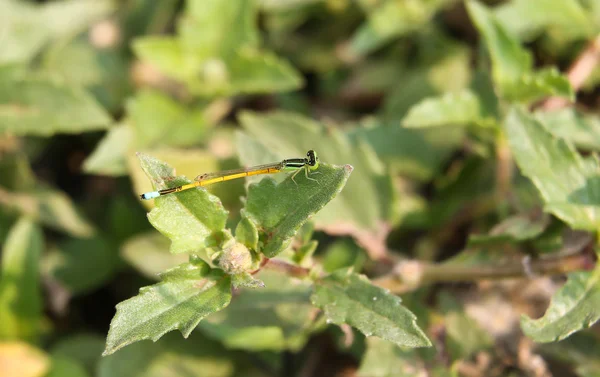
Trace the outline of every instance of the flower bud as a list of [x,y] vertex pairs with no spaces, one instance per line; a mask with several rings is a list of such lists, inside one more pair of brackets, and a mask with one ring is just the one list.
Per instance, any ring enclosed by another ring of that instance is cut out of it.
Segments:
[[252,255],[246,246],[240,243],[235,243],[230,247],[226,248],[221,255],[218,263],[220,268],[229,274],[235,274],[247,271],[252,267]]

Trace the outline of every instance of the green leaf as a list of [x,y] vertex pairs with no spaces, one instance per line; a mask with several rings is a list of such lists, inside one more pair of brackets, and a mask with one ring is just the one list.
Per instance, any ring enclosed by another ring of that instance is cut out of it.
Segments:
[[61,1],[55,1],[45,4],[41,7],[43,20],[48,27],[53,38],[68,38],[77,34],[86,29],[103,18],[109,16],[111,12],[115,9],[115,4],[109,0],[65,0]]
[[34,219],[44,225],[57,230],[66,232],[73,236],[82,237],[89,237],[93,235],[95,231],[85,218],[80,215],[67,195],[59,191],[43,187],[39,187],[30,192],[6,192],[0,188],[0,205],[20,213]]
[[254,289],[258,288],[262,288],[265,286],[264,282],[259,279],[255,278],[251,273],[247,272],[239,272],[231,275],[232,281],[232,285],[235,289],[244,288],[250,288]]
[[600,340],[592,333],[580,332],[571,336],[563,341],[546,344],[540,347],[544,354],[570,364],[574,369],[577,375],[581,377],[593,377],[599,375],[600,371],[600,361],[597,356],[600,352]]
[[44,377],[86,377],[90,376],[83,367],[82,365],[75,361],[68,358],[58,357],[52,357],[50,371]]
[[[121,50],[116,48],[98,48],[93,45],[93,32],[90,38],[77,38],[67,43],[58,43],[53,45],[43,54],[41,71],[46,76],[59,78],[69,86],[83,87],[90,91],[101,104],[111,113],[121,113],[124,100],[131,94],[132,88],[130,75],[134,75],[133,80],[139,78],[136,74],[139,70],[130,71],[128,56]],[[96,28],[101,32],[107,27],[107,23],[101,24]]]
[[456,167],[456,172],[449,177],[436,191],[430,205],[427,209],[425,222],[424,226],[433,227],[440,227],[450,220],[466,208],[473,205],[473,202],[481,202],[489,199],[494,185],[494,180],[495,166],[490,159],[485,159],[478,157],[472,157],[467,159]]
[[200,87],[191,87],[197,93],[202,93],[206,91],[206,94],[219,93],[226,95],[231,95],[235,93],[259,93],[282,92],[289,91],[301,88],[303,84],[303,79],[290,64],[273,54],[266,52],[253,49],[243,49],[233,58],[228,66],[228,81],[226,85],[214,87],[211,93],[211,88],[203,88],[207,83],[200,83]]
[[257,250],[258,246],[259,238],[258,230],[254,222],[250,220],[246,217],[243,217],[237,225],[235,232],[235,237],[237,241],[243,244],[248,248],[252,250]]
[[[471,79],[472,72],[471,63],[471,52],[464,46],[446,38],[439,41],[435,40],[436,44],[432,47],[428,46],[432,38],[426,38],[423,43],[423,49],[430,48],[435,48],[436,54],[432,57],[424,57],[418,60],[418,68],[407,69],[400,76],[397,83],[386,97],[381,115],[384,121],[392,126],[396,122],[400,122],[407,114],[410,108],[428,97],[439,95],[450,92],[454,93],[459,92],[467,88]],[[406,57],[407,60],[413,57]],[[452,80],[447,79],[452,76]]]
[[328,321],[339,325],[348,324],[358,329],[367,336],[377,336],[400,346],[417,347],[428,347],[432,344],[416,323],[416,316],[406,308],[401,305],[401,299],[385,290],[371,284],[365,276],[353,273],[351,269],[339,270],[315,283],[315,291],[311,298],[312,303],[324,311]]
[[299,88],[302,84],[302,78],[291,66],[271,53],[261,51],[258,47],[258,32],[255,19],[256,9],[253,1],[223,2],[211,0],[200,5],[189,3],[186,16],[179,24],[179,38],[147,37],[135,41],[134,48],[139,56],[157,67],[166,74],[186,84],[192,93],[203,96],[224,96],[239,93],[267,93],[275,91],[285,91]]
[[[307,118],[292,113],[277,112],[266,115],[245,113],[239,118],[246,132],[238,134],[237,143],[241,161],[248,165],[254,165],[292,158],[305,156],[307,150],[316,150],[321,161],[332,164],[351,164],[358,175],[349,181],[337,198],[315,216],[314,220],[316,228],[335,234],[351,234],[366,248],[378,254],[384,249],[383,242],[387,233],[385,224],[392,219],[391,203],[395,200],[389,176],[385,174],[384,167],[367,144],[359,140],[354,144],[334,127],[328,128]],[[277,203],[282,202],[293,208],[299,204],[307,208],[318,204],[303,201],[309,196],[311,191],[323,193],[334,188],[328,186],[325,173],[313,176],[321,183],[306,180],[302,171],[294,178],[299,184],[298,188],[289,178],[281,188],[287,197],[277,198]],[[274,214],[279,212],[279,216],[285,214],[280,206],[271,205],[262,211],[269,211]],[[276,185],[264,181],[265,188],[272,192],[276,192]],[[330,177],[342,180],[345,170],[337,170],[336,174]],[[279,174],[274,179],[286,178],[284,174]],[[260,205],[266,205],[267,196]]]
[[422,181],[429,181],[443,168],[444,164],[455,149],[459,148],[466,131],[460,127],[453,127],[422,129],[412,129],[385,124],[377,120],[370,122],[363,122],[360,127],[349,131],[348,136],[354,141],[362,140],[366,141],[378,155],[380,159],[390,165],[393,171],[407,177]]
[[78,133],[108,128],[112,118],[95,101],[89,94],[80,88],[70,87],[60,83],[38,78],[29,78],[21,80],[13,80],[5,81],[0,91],[0,131],[8,131],[20,135],[50,136],[57,133]]
[[492,228],[488,235],[470,235],[467,247],[474,247],[499,244],[504,243],[519,243],[525,241],[534,239],[543,233],[550,223],[548,216],[541,216],[537,218],[525,215],[515,215],[506,219]]
[[27,2],[12,0],[5,0],[0,3],[0,24],[4,26],[2,37],[4,47],[0,53],[0,63],[15,62],[27,62],[34,58],[35,56],[45,44],[53,39],[68,37],[77,33],[111,12],[113,5],[110,0],[77,0],[55,1],[39,5],[35,5]]
[[98,144],[93,152],[84,162],[83,167],[83,171],[87,173],[93,174],[113,176],[119,176],[126,175],[128,171],[127,166],[127,156],[129,149],[133,144],[134,138],[133,130],[126,124],[122,124],[114,127],[110,128],[104,137]]
[[28,155],[21,150],[3,154],[2,159],[0,159],[0,185],[9,190],[16,191],[24,191],[36,186],[37,183],[35,175],[30,165]]
[[368,54],[394,38],[416,31],[424,27],[441,8],[451,2],[451,0],[434,0],[430,1],[409,0],[405,1],[386,1],[382,2],[369,13],[368,20],[365,24],[361,25],[351,40],[351,47],[354,53],[361,55]]
[[367,348],[357,373],[357,377],[392,377],[396,376],[413,377],[421,376],[427,373],[424,365],[420,365],[418,356],[414,350],[401,348],[388,341],[374,337],[367,338]]
[[481,110],[479,100],[475,94],[469,90],[464,90],[457,93],[449,93],[436,97],[430,97],[420,102],[412,107],[402,122],[404,127],[413,128],[420,128],[441,126],[448,125],[458,125],[483,124],[485,120]]
[[96,366],[101,357],[105,342],[104,338],[98,335],[88,334],[79,332],[75,335],[62,337],[51,347],[51,355],[54,357],[66,358],[80,363],[90,375],[95,375]]
[[531,102],[549,96],[558,96],[565,97],[572,101],[574,98],[574,92],[568,79],[557,71],[553,66],[552,68],[544,69],[534,72],[524,74],[518,79],[512,82],[503,83],[503,92],[504,96],[514,101]]
[[[155,199],[156,207],[148,214],[148,218],[152,225],[172,241],[171,248],[171,253],[193,252],[205,247],[214,245],[217,238],[222,237],[221,231],[225,228],[228,213],[223,207],[218,198],[201,189],[193,189]],[[174,177],[174,169],[167,164],[144,154],[138,154],[142,168],[156,189],[161,189],[191,183],[186,177]]]
[[303,8],[316,3],[322,2],[325,0],[259,0],[257,4],[260,4],[260,9],[268,13],[283,12],[287,17],[288,13],[286,11],[292,10],[297,11],[301,11]]
[[555,293],[545,314],[542,318],[535,320],[525,316],[521,317],[521,328],[526,335],[537,342],[553,342],[561,340],[578,331],[592,326],[600,317],[600,266],[596,266],[595,270],[591,272],[580,272],[569,274],[569,278],[563,287]]
[[128,103],[127,108],[129,119],[129,123],[135,131],[135,138],[136,146],[146,148],[158,145],[182,146],[192,146],[204,139],[209,123],[202,108],[190,109],[158,91],[143,90],[137,93],[135,98]]
[[[168,161],[171,166],[167,165],[167,170],[158,172],[161,179],[159,181],[168,181],[167,177],[175,174],[175,169],[170,166],[176,167],[177,174],[189,177],[195,177],[200,173],[213,172],[221,170],[219,162],[214,154],[207,151],[195,149],[153,149],[152,154],[154,160]],[[156,183],[153,179],[149,180],[143,169],[140,168],[140,159],[135,154],[131,153],[127,157],[129,173],[132,179],[135,192],[138,194],[154,190]],[[153,201],[142,201],[146,208],[153,208],[156,203]],[[208,191],[211,192],[212,188],[208,187]],[[160,175],[164,173],[168,175]],[[160,184],[166,184],[165,182]]]
[[87,239],[70,239],[57,245],[57,247],[51,249],[49,253],[45,255],[43,263],[45,271],[56,279],[74,295],[80,295],[91,291],[101,286],[111,279],[117,271],[118,263],[117,255],[114,247],[101,237],[96,237]]
[[352,267],[357,271],[361,270],[367,260],[367,256],[364,251],[357,246],[351,239],[341,239],[335,241],[327,247],[322,263],[324,270],[328,272],[333,272],[336,270],[343,268]]
[[186,51],[178,39],[171,37],[143,36],[145,37],[137,38],[132,42],[132,47],[136,55],[142,60],[146,61],[167,75],[182,82],[186,82],[188,78],[191,78],[201,73],[198,64],[201,63],[200,59],[195,57]]
[[278,184],[272,179],[264,179],[257,184],[250,185],[248,195],[243,214],[257,226],[261,243],[261,252],[270,258],[276,255],[287,247],[296,233],[305,222],[334,198],[343,188],[353,169],[351,165],[341,166],[334,166],[321,163],[318,170],[319,174],[312,174],[318,181],[309,180],[303,173],[296,175],[293,181],[291,175],[284,181]]
[[256,23],[257,9],[253,0],[242,0],[234,2],[225,2],[218,0],[208,0],[200,3],[194,2],[186,2],[186,16],[180,24],[179,31],[182,41],[188,49],[193,49],[202,58],[219,57],[225,59],[241,47],[256,47],[259,39],[258,30]]
[[598,151],[600,150],[600,118],[596,115],[581,113],[573,108],[565,108],[553,111],[539,111],[535,113],[535,117],[544,127],[548,132],[552,133],[555,137],[563,139],[573,144],[579,149]]
[[492,60],[492,74],[495,82],[504,96],[509,100],[525,102],[534,101],[543,97],[552,95],[563,96],[573,100],[574,94],[567,78],[561,75],[554,68],[546,69],[534,72],[531,54],[521,46],[518,40],[506,30],[503,26],[486,7],[473,0],[468,0],[467,7],[469,14],[477,28],[484,38]]
[[491,335],[479,326],[475,320],[467,315],[459,301],[448,292],[442,291],[438,297],[439,305],[443,313],[446,332],[445,340],[448,351],[452,360],[457,360],[469,358],[477,352],[482,352],[492,348],[493,344],[493,340]]
[[0,339],[5,340],[21,339],[28,341],[35,341],[40,334],[42,315],[42,300],[39,276],[39,261],[43,248],[43,234],[37,225],[27,218],[21,218],[12,228],[3,247],[0,281]]
[[192,331],[204,317],[220,310],[227,306],[231,299],[231,282],[229,277],[218,270],[211,270],[207,264],[199,260],[195,259],[193,263],[186,263],[167,271],[161,275],[162,282],[151,286],[140,289],[140,294],[117,305],[117,312],[111,323],[103,355],[108,355],[129,344],[145,339],[157,340],[168,332],[178,328],[186,339]]
[[187,261],[189,256],[185,254],[173,254],[169,253],[169,240],[159,233],[155,232],[150,232],[135,236],[127,240],[123,245],[121,249],[121,256],[139,272],[148,278],[158,280],[160,273],[166,270],[174,267]]
[[200,336],[196,331],[189,339],[183,339],[176,334],[167,334],[159,343],[142,342],[134,344],[112,355],[102,358],[99,363],[96,376],[101,377],[148,377],[175,376],[198,377],[233,377],[234,368],[232,356],[226,352],[220,344]]
[[485,6],[474,0],[469,0],[466,4],[470,16],[475,25],[485,40],[487,47],[492,59],[492,70],[494,81],[501,84],[519,79],[525,73],[529,72],[532,67],[532,59],[530,55],[513,36],[509,34],[495,18]]
[[240,293],[225,310],[211,315],[199,325],[202,332],[222,342],[226,347],[251,351],[281,351],[285,350],[298,351],[304,347],[311,333],[315,330],[314,313],[314,308],[310,303],[311,284],[306,281],[301,281],[279,272],[266,270],[262,270],[255,276],[265,283],[262,289],[243,289]]
[[567,33],[569,40],[593,36],[595,28],[587,10],[578,1],[546,0],[541,0],[534,2],[527,0],[512,0],[512,1],[504,3],[494,9],[495,17],[505,28],[521,38],[530,41],[532,40],[544,31],[551,31],[560,30],[561,33]]
[[597,158],[593,156],[585,159],[576,152],[572,145],[563,140],[554,138],[534,117],[517,108],[513,108],[507,117],[505,125],[510,146],[516,161],[523,174],[531,180],[539,191],[545,203],[545,209],[561,219],[575,229],[597,231],[600,224],[600,191],[598,187],[597,173],[599,166]]

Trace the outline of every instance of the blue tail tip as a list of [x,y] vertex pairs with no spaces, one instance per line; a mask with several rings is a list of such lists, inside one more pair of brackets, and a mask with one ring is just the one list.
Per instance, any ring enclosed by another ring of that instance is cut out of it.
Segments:
[[139,195],[142,200],[149,200],[157,197],[160,196],[160,193],[156,191],[154,192],[150,192]]

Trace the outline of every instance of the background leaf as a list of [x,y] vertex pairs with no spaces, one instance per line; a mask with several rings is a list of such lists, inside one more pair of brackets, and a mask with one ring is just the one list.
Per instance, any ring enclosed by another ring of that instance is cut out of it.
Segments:
[[480,106],[478,98],[471,91],[464,91],[456,94],[450,93],[441,97],[429,98],[412,107],[403,121],[404,127],[415,128],[430,127],[448,125],[467,125],[477,123],[482,120],[480,113]]
[[42,233],[38,226],[27,218],[21,218],[11,230],[3,248],[2,259],[2,272],[0,280],[0,339],[7,340],[20,339],[30,341],[36,341],[40,335],[42,315],[42,300],[39,279],[38,263],[43,249],[43,238]]
[[234,365],[220,344],[194,334],[187,339],[183,339],[177,334],[168,334],[158,343],[144,342],[139,342],[123,349],[119,352],[103,358],[99,363],[97,375],[101,377],[154,377],[163,376],[167,373],[171,373],[175,370],[191,377],[196,376],[225,377],[232,376],[234,371]]
[[111,279],[117,271],[119,265],[116,251],[112,245],[100,236],[88,239],[71,239],[60,244],[49,252],[44,258],[44,268],[48,274],[56,279],[74,295],[85,293],[101,286]]
[[581,272],[570,274],[567,282],[553,297],[549,307],[542,318],[535,320],[525,316],[521,317],[521,326],[525,334],[537,342],[550,342],[562,340],[577,331],[592,326],[600,317],[600,267],[596,267],[593,272]]
[[266,350],[277,351],[287,350],[296,351],[302,348],[306,343],[310,334],[316,327],[313,320],[314,307],[310,303],[311,286],[309,282],[296,279],[274,271],[264,270],[255,276],[264,282],[264,288],[258,289],[242,289],[239,296],[224,310],[211,315],[199,325],[202,332],[215,339],[220,340],[227,348],[255,351],[262,351]]
[[316,283],[314,293],[311,298],[314,305],[324,310],[329,321],[339,325],[346,323],[358,329],[367,336],[376,336],[401,346],[416,347],[422,347],[431,346],[430,342],[422,331],[416,324],[416,316],[400,304],[401,299],[382,289],[371,284],[366,277],[354,273],[349,269],[343,269],[336,272]]
[[400,374],[408,377],[419,376],[424,369],[424,365],[420,365],[416,362],[414,350],[407,349],[398,347],[391,342],[375,337],[367,338],[367,350],[358,370],[357,375],[361,377],[391,377]]
[[523,174],[531,180],[539,191],[546,204],[545,209],[577,229],[596,231],[598,227],[600,213],[597,208],[600,198],[598,194],[596,174],[598,167],[598,160],[593,156],[585,159],[578,154],[571,145],[563,140],[555,138],[546,131],[543,126],[530,115],[519,109],[513,109],[506,119],[505,124],[511,149]]
[[16,134],[49,136],[58,133],[76,133],[102,129],[106,129],[111,122],[111,118],[96,102],[91,96],[82,89],[41,78],[30,78],[22,80],[13,80],[5,81],[0,91],[0,131],[10,131]]
[[7,208],[34,219],[42,224],[55,229],[66,232],[74,236],[85,237],[89,237],[93,235],[95,231],[85,218],[82,217],[68,196],[62,192],[42,187],[38,187],[32,192],[21,192],[11,193],[1,190],[0,203]]
[[169,253],[169,240],[159,233],[154,231],[138,235],[127,240],[124,244],[121,250],[121,256],[131,265],[146,277],[153,280],[158,280],[161,272],[175,267],[180,264],[185,263],[190,257],[185,254],[173,254]]
[[567,79],[553,69],[545,69],[535,72],[533,70],[533,61],[529,52],[522,47],[517,39],[509,33],[488,9],[474,0],[468,0],[467,8],[474,23],[483,36],[492,60],[492,73],[495,83],[507,99],[522,102],[533,101],[545,96],[556,95],[572,98],[573,92]]
[[134,134],[132,129],[126,124],[122,124],[115,127],[111,127],[91,155],[85,160],[83,168],[86,173],[114,176],[126,175],[128,171],[127,166],[127,157],[129,153],[129,149],[133,143]]

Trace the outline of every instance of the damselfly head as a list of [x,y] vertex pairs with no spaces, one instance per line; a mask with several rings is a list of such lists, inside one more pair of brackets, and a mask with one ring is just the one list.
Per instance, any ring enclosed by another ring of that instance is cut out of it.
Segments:
[[319,165],[319,159],[315,151],[314,150],[310,150],[307,152],[307,156],[308,164],[311,169],[312,170],[317,169]]

